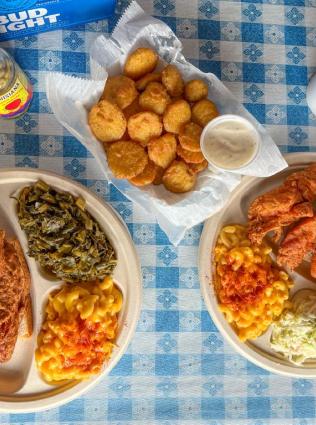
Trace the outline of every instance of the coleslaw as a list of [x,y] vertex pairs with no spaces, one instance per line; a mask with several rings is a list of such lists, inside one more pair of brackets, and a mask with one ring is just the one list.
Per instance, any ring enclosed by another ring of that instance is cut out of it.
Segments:
[[316,358],[316,291],[307,289],[296,293],[292,300],[292,308],[285,311],[277,322],[273,323],[270,343],[272,348],[281,354],[291,362],[297,365],[301,365],[306,359]]

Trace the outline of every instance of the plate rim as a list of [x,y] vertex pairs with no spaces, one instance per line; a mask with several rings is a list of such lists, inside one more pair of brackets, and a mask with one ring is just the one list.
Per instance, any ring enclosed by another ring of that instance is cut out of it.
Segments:
[[[231,194],[223,208],[217,213],[205,221],[199,244],[198,253],[198,264],[200,287],[201,292],[209,314],[221,335],[236,352],[255,365],[275,374],[289,377],[302,378],[316,378],[316,367],[312,368],[299,368],[289,365],[285,365],[275,360],[271,360],[264,356],[256,352],[256,350],[241,342],[218,308],[218,303],[214,289],[211,285],[211,281],[203,273],[205,270],[205,252],[209,247],[208,240],[211,234],[212,240],[217,229],[217,222],[220,216],[227,206],[231,198],[234,194],[243,190],[249,183],[265,179],[270,177],[252,177],[245,176],[237,187]],[[296,152],[283,155],[289,166],[301,163],[306,164],[316,162],[316,152]],[[210,301],[212,296],[214,296],[214,302]],[[207,256],[210,260],[211,253]],[[280,172],[284,172],[288,167]],[[230,327],[225,329],[225,325]]]
[[[137,291],[136,299],[135,312],[131,321],[128,334],[120,350],[109,366],[105,367],[103,371],[95,377],[86,381],[80,381],[84,384],[82,388],[76,390],[76,385],[67,387],[65,391],[59,392],[47,397],[40,397],[36,399],[25,400],[19,401],[18,397],[14,400],[6,401],[0,400],[0,413],[30,413],[43,411],[64,405],[81,396],[99,383],[102,379],[106,377],[122,358],[129,346],[135,334],[137,325],[140,317],[143,297],[143,287],[141,265],[137,250],[133,240],[126,224],[114,208],[105,200],[97,195],[87,187],[69,177],[45,169],[39,168],[8,167],[0,169],[0,181],[7,173],[20,172],[24,174],[37,174],[39,179],[47,176],[55,178],[61,182],[65,181],[82,192],[87,192],[93,200],[102,205],[117,223],[121,229],[129,243],[129,248],[133,254],[136,276],[134,280],[136,284],[132,289]],[[70,390],[71,394],[67,395]],[[34,356],[32,361],[34,363]]]

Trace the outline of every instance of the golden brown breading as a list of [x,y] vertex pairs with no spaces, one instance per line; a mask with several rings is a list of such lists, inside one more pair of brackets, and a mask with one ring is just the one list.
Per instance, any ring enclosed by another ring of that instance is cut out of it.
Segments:
[[177,145],[176,139],[174,135],[170,133],[167,133],[158,138],[152,138],[148,144],[148,154],[150,159],[158,166],[163,168],[167,168],[170,164],[176,157],[176,153]]
[[163,116],[163,121],[165,129],[168,132],[179,134],[183,125],[189,122],[191,118],[191,109],[189,103],[182,99],[181,100],[177,100],[167,105],[166,109]]
[[140,94],[139,99],[139,104],[142,109],[145,110],[151,111],[159,115],[163,114],[165,110],[167,105],[171,100],[165,88],[161,83],[156,82],[152,82],[147,85],[145,90]]
[[215,104],[209,100],[207,99],[202,99],[193,105],[192,110],[192,121],[201,126],[202,127],[206,126],[207,123],[219,115],[218,111]]
[[169,94],[173,97],[177,97],[182,95],[183,94],[184,84],[182,77],[178,69],[175,65],[167,65],[163,70],[161,74],[162,83],[166,88]]
[[107,157],[109,166],[111,170],[116,178],[125,178],[130,179],[136,176],[142,172],[145,168],[148,162],[148,156],[144,148],[137,143],[133,141],[119,141],[111,144],[107,151]]
[[180,160],[176,160],[172,162],[172,163],[165,172],[162,179],[164,185],[166,189],[172,192],[177,193],[182,193],[192,190],[196,182],[196,175],[191,172],[187,164]]
[[189,122],[182,127],[180,131],[179,137],[179,141],[182,147],[187,150],[194,152],[199,152],[201,151],[200,146],[200,137],[202,132],[202,128],[198,125],[192,122]]
[[136,87],[138,91],[142,91],[146,89],[147,85],[151,82],[161,82],[161,73],[153,72],[155,73],[149,73],[143,76],[143,77],[136,81]]
[[106,100],[100,100],[97,104],[93,106],[89,113],[88,118],[88,122],[92,132],[99,141],[106,142],[110,142],[118,140],[122,137],[126,129],[126,120],[124,115],[120,108],[116,105]]
[[127,127],[129,135],[131,139],[139,142],[142,146],[146,146],[151,138],[160,136],[162,132],[163,128],[161,118],[156,114],[152,112],[147,111],[145,112],[141,112],[131,116],[128,121]]
[[193,79],[185,84],[185,97],[187,101],[192,102],[196,102],[202,99],[207,97],[208,92],[208,88],[207,84],[203,81],[198,79]]
[[138,94],[135,86],[135,82],[131,79],[123,75],[119,75],[112,77],[108,77],[101,99],[109,100],[109,102],[117,104],[121,109],[125,109],[127,107],[137,98]]
[[200,163],[190,163],[188,164],[191,171],[196,174],[203,171],[203,170],[207,168],[208,164],[209,163],[205,160],[204,160]]
[[190,163],[195,164],[202,163],[205,159],[202,153],[203,152],[194,152],[183,149],[181,145],[178,145],[177,148],[177,155],[181,157],[186,163]]
[[149,48],[138,48],[133,52],[129,55],[125,63],[124,70],[124,74],[134,80],[136,80],[142,77],[146,74],[152,72],[156,66],[158,61],[158,56],[156,52]]
[[134,185],[139,186],[144,186],[152,183],[154,180],[156,176],[157,168],[158,168],[153,162],[149,160],[149,161],[142,172],[136,176],[128,180]]

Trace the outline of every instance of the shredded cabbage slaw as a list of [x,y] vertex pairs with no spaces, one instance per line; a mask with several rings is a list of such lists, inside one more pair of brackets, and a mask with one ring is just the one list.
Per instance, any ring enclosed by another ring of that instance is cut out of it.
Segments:
[[316,291],[308,290],[298,291],[292,299],[292,309],[284,311],[279,320],[272,325],[271,346],[273,349],[281,354],[291,362],[297,365],[301,365],[306,359],[316,358]]

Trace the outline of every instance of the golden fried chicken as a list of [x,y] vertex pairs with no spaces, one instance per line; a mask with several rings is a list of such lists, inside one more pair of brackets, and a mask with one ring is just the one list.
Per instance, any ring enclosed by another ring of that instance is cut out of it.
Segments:
[[293,270],[301,263],[305,255],[314,249],[316,240],[316,216],[311,217],[303,219],[288,232],[285,238],[281,244],[278,252],[277,261],[280,266],[286,266]]
[[282,185],[256,198],[252,203],[249,208],[248,213],[248,218],[251,220],[255,219],[275,216],[284,213],[288,212],[295,204],[302,201],[302,197],[297,187],[297,183],[294,179],[293,181],[284,182]]
[[313,164],[301,171],[291,174],[285,181],[285,183],[289,183],[295,181],[296,181],[298,189],[303,199],[310,201],[314,201],[316,198],[316,164]]
[[291,210],[280,214],[275,216],[269,217],[269,219],[263,220],[259,218],[250,221],[249,226],[248,234],[249,238],[253,244],[261,244],[263,239],[265,235],[271,231],[275,232],[274,240],[276,242],[281,238],[282,234],[282,227],[288,226],[294,222],[302,218],[309,217],[313,217],[313,208],[311,202],[303,202],[293,206]]
[[316,253],[314,250],[314,253],[311,259],[311,264],[310,273],[312,277],[316,278]]

